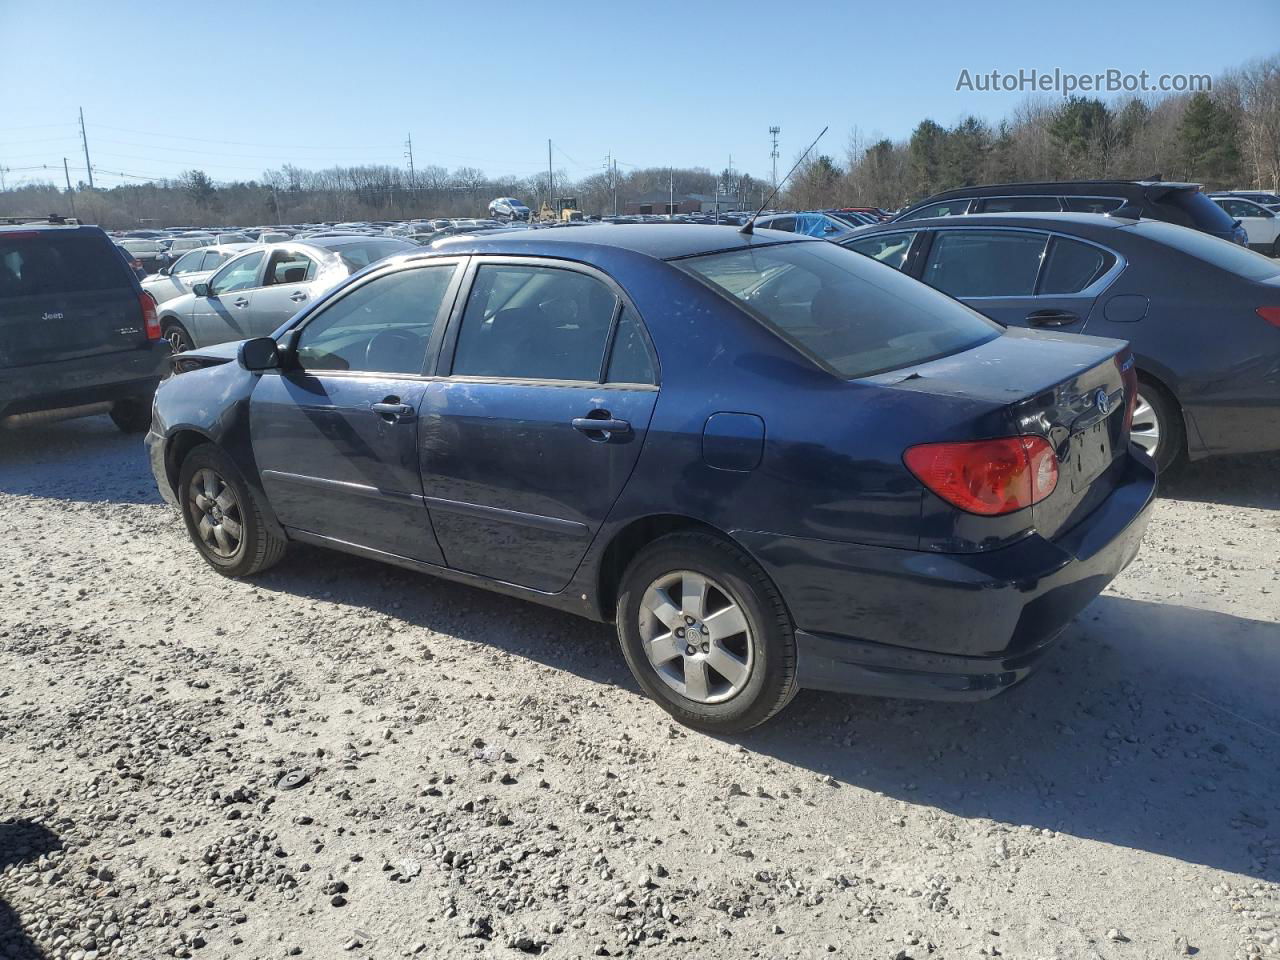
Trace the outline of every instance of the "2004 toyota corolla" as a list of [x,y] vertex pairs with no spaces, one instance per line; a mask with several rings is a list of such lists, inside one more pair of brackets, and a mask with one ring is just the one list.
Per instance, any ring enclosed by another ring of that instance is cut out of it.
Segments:
[[179,507],[196,548],[213,567],[230,576],[251,575],[279,561],[290,540],[321,545],[490,588],[617,624],[622,650],[641,687],[681,722],[716,732],[742,730],[773,716],[801,688],[950,699],[989,697],[1026,676],[1063,628],[1137,553],[1154,494],[1154,467],[1128,440],[1135,390],[1130,352],[1122,341],[1006,329],[888,266],[820,240],[718,227],[601,226],[461,238],[372,266],[294,317],[276,336],[176,355],[174,376],[158,390],[149,447],[160,491]]

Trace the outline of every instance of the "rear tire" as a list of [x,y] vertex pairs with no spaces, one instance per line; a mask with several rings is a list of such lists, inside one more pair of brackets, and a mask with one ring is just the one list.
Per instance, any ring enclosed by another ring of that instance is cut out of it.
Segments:
[[228,577],[250,576],[274,566],[284,556],[288,540],[265,519],[262,504],[247,485],[240,470],[227,454],[213,444],[207,443],[193,448],[181,464],[177,494],[189,536],[199,552],[216,571]]
[[127,398],[115,402],[109,415],[119,430],[125,433],[138,433],[147,431],[150,427],[152,420],[151,401],[147,398]]
[[173,353],[178,353],[193,349],[194,345],[187,331],[177,322],[170,321],[164,324],[162,330],[162,335],[169,343]]
[[784,708],[798,691],[793,623],[778,591],[761,568],[731,542],[703,533],[676,533],[659,538],[641,550],[626,569],[620,585],[616,619],[620,645],[632,673],[644,691],[680,723],[713,734],[739,733],[764,722]]
[[1138,396],[1131,435],[1131,439],[1147,452],[1155,461],[1159,473],[1165,473],[1177,466],[1185,451],[1185,431],[1180,410],[1177,403],[1163,386],[1150,377],[1139,373],[1138,384]]

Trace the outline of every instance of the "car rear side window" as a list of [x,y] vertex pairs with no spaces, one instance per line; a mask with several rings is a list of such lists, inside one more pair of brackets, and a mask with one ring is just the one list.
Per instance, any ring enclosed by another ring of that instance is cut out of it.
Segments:
[[572,270],[525,265],[481,264],[464,308],[452,369],[453,375],[524,379],[598,382],[618,298],[603,281]]
[[1077,293],[1083,290],[1106,272],[1115,261],[1115,256],[1100,248],[1056,235],[1050,242],[1044,269],[1041,276],[1038,293],[1044,295]]
[[0,299],[30,296],[130,288],[131,272],[110,241],[101,236],[48,232],[0,234]]
[[1253,280],[1265,280],[1280,275],[1280,262],[1223,239],[1195,230],[1179,227],[1159,221],[1145,220],[1124,229],[1132,230],[1210,264],[1245,278]]
[[1047,238],[1044,234],[1011,230],[948,230],[938,231],[929,252],[922,277],[926,283],[955,297],[1004,297],[1033,295]]
[[1124,204],[1124,199],[1111,197],[1068,196],[1063,198],[1066,210],[1072,212],[1105,214],[1117,209]]
[[629,306],[624,307],[619,318],[611,351],[606,380],[613,383],[654,384],[656,379],[653,361],[639,321]]
[[1056,196],[1020,196],[1016,197],[998,197],[979,199],[977,208],[978,212],[991,213],[1046,212],[1056,212],[1061,210],[1060,202]]
[[302,327],[296,356],[305,370],[331,370],[410,375],[423,374],[430,340],[456,268],[452,263],[404,270],[370,280],[324,308]]
[[844,378],[862,377],[960,352],[1000,336],[1001,327],[958,302],[894,270],[888,270],[857,253],[823,240],[754,247],[672,261],[676,266],[701,279],[823,367]]

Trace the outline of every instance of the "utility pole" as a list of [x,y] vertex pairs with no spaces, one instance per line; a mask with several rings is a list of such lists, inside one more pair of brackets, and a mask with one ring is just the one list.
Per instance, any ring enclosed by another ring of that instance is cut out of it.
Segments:
[[617,188],[617,161],[612,159],[612,175],[613,213],[615,217],[618,215]]
[[772,143],[771,153],[772,167],[772,188],[777,189],[777,161],[779,156],[778,139],[780,132],[780,126],[775,125],[769,127]]
[[554,196],[552,162],[552,141],[548,137],[548,208],[553,210],[553,200]]
[[4,176],[7,168],[0,164],[0,192],[6,191]]
[[412,141],[412,137],[410,132],[406,141],[406,154],[408,162],[410,190],[416,190],[416,184],[414,166],[414,161]]
[[668,219],[672,218],[674,214],[674,199],[673,176],[673,172],[671,168],[669,168],[669,194],[668,215]]
[[82,106],[79,110],[79,119],[82,141],[84,148],[86,168],[90,189],[94,188],[93,171],[89,155],[89,149],[87,145],[87,137],[85,131],[83,112]]
[[64,174],[66,179],[67,191],[71,209],[72,217],[76,219],[76,214],[74,202],[74,196],[69,175],[69,168],[67,158],[64,156]]

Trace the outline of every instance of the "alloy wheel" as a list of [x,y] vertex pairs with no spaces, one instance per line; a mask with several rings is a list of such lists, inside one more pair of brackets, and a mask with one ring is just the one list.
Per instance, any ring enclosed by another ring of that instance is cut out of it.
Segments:
[[723,585],[701,573],[682,569],[664,575],[651,583],[642,596],[639,614],[640,636],[650,665],[668,687],[690,700],[706,705],[728,700],[746,687],[755,666],[751,630],[744,608]]
[[220,475],[209,467],[198,471],[192,478],[189,489],[189,510],[198,535],[204,546],[216,556],[225,560],[232,560],[241,549],[243,534],[243,518],[239,502],[233,490]]
[[1139,392],[1136,400],[1131,429],[1131,440],[1144,450],[1151,458],[1156,458],[1161,436],[1161,426],[1157,412],[1144,394]]
[[174,354],[179,353],[189,349],[185,335],[180,328],[173,327],[168,331],[166,337]]

